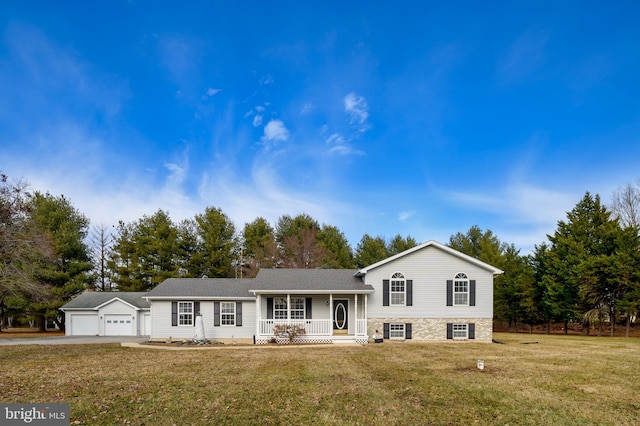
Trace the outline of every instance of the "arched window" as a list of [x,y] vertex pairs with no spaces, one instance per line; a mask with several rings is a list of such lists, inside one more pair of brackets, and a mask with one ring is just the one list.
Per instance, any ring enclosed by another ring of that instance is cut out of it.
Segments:
[[454,279],[453,292],[453,299],[454,305],[469,305],[469,281],[468,276],[464,273],[457,273]]
[[392,275],[390,282],[390,299],[391,305],[405,305],[406,285],[406,281],[404,276],[401,272],[397,272]]

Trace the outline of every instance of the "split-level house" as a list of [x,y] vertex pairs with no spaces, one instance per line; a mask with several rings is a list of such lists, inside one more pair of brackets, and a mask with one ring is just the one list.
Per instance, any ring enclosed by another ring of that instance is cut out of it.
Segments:
[[353,342],[366,343],[372,338],[433,341],[458,340],[474,340],[490,342],[492,338],[493,296],[493,278],[502,270],[433,241],[429,241],[372,265],[356,270],[332,269],[261,269],[254,279],[168,279],[145,295],[151,310],[150,340],[193,339],[197,316],[202,315],[206,339],[224,342],[252,342],[257,344],[288,341],[279,331],[295,325],[300,332],[294,340],[302,342]]

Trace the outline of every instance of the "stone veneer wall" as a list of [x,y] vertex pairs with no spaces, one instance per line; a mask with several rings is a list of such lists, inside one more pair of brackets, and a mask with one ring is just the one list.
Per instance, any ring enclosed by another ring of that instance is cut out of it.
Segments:
[[412,323],[412,340],[433,341],[447,341],[447,323],[475,323],[475,341],[480,341],[491,342],[493,322],[491,318],[466,318],[462,319],[458,318],[370,318],[368,321],[368,334],[371,338],[378,329],[380,338],[383,335],[383,323]]

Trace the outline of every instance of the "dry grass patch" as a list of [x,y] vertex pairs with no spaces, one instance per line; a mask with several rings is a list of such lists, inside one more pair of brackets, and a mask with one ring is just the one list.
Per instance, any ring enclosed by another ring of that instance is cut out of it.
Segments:
[[60,330],[40,332],[39,330],[26,328],[20,329],[13,328],[8,330],[4,329],[0,332],[0,339],[23,338],[35,338],[46,337],[63,336],[66,334]]
[[[631,425],[640,424],[639,375],[640,343],[639,339],[512,335],[495,335],[505,345],[474,343],[388,343],[358,347],[328,346],[324,347],[260,348],[237,350],[171,351],[125,348],[114,345],[21,346],[0,348],[0,393],[4,402],[70,402],[72,424],[145,424],[149,425],[228,424],[503,424]],[[485,359],[485,371],[476,370],[476,359]],[[520,344],[530,340],[538,340],[537,344]]]

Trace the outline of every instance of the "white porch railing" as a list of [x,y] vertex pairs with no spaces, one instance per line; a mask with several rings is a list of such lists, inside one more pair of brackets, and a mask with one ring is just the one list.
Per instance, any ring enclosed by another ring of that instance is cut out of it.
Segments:
[[291,320],[282,320],[264,319],[259,321],[259,335],[274,335],[274,327],[277,325],[294,325],[304,329],[306,335],[331,335],[332,329],[330,320],[315,320],[311,319]]
[[[277,325],[294,325],[305,329],[305,335],[325,336],[329,336],[333,334],[332,320],[326,319],[316,319],[286,320],[262,319],[258,321],[258,334],[263,335],[272,336],[274,333],[274,327]],[[356,329],[354,333],[349,334],[361,335],[362,336],[367,334],[367,321],[363,319],[357,319],[355,325]]]

